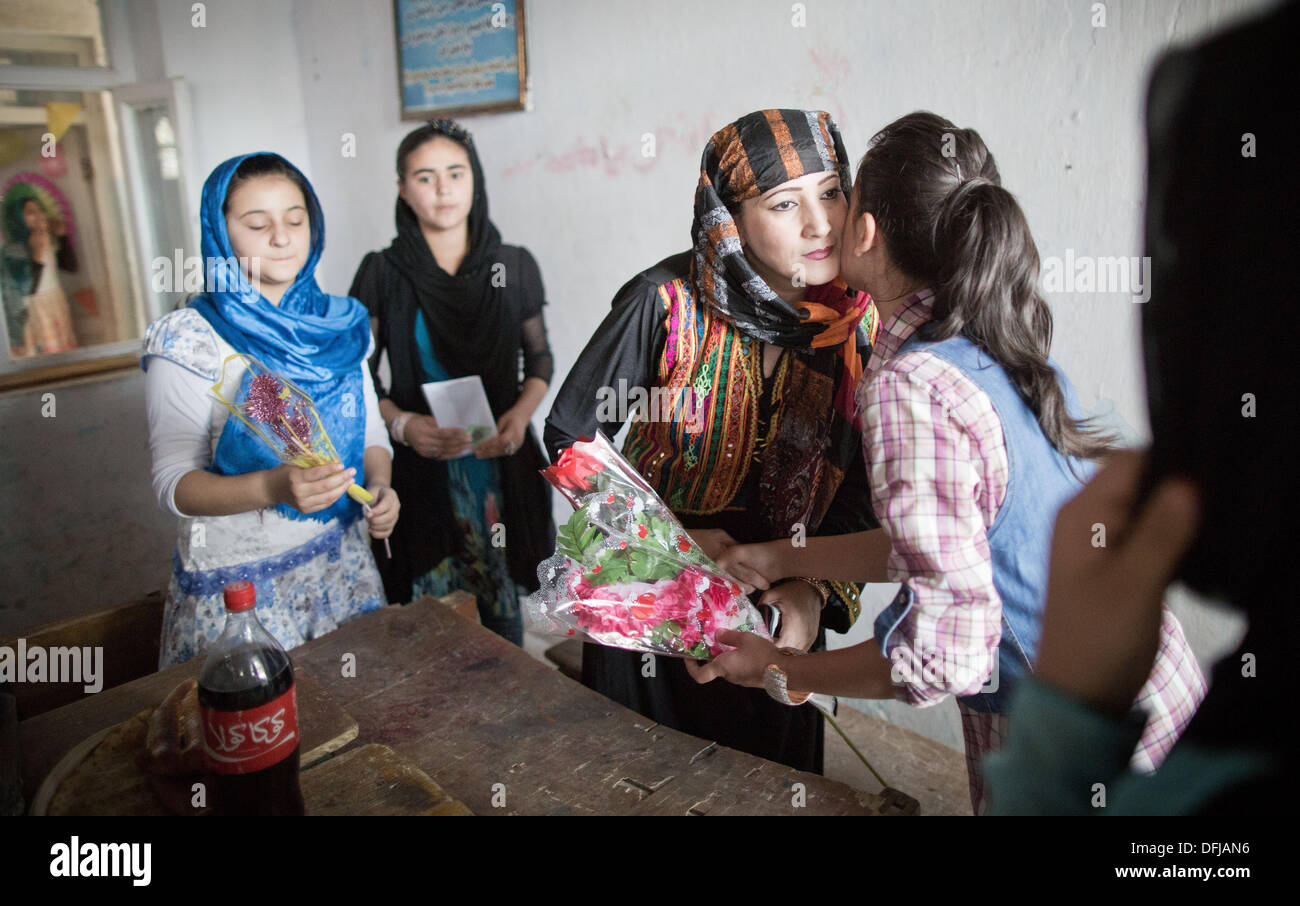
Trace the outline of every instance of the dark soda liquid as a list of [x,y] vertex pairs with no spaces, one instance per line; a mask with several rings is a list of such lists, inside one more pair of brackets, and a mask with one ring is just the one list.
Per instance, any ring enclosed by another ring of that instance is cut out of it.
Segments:
[[[213,814],[255,816],[305,815],[305,808],[299,782],[300,748],[296,745],[290,755],[271,767],[250,774],[219,774],[209,771],[208,778]],[[294,685],[292,666],[285,653],[263,648],[250,653],[246,647],[234,651],[203,679],[218,687],[246,686],[238,691],[218,691],[199,682],[198,696],[201,706],[220,711],[243,711],[263,705],[285,693]],[[277,669],[266,684],[249,687],[250,677],[236,675],[231,665],[251,663]]]

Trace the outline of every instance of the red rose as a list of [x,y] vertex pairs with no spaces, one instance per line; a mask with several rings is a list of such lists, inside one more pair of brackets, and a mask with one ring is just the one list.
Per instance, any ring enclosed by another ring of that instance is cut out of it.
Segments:
[[604,469],[604,465],[594,458],[571,447],[563,451],[556,462],[542,472],[553,485],[562,490],[566,488],[578,491],[589,491],[594,485],[593,476]]

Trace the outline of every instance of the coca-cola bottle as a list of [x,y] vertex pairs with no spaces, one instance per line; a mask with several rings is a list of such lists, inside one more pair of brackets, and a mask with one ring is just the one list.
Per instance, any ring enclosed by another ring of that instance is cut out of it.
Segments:
[[212,780],[210,799],[215,815],[303,815],[305,810],[299,782],[299,735],[293,669],[287,653],[259,622],[255,613],[256,595],[252,582],[240,581],[225,586],[226,625],[220,637],[210,646],[198,683],[198,694],[204,729],[206,761]]

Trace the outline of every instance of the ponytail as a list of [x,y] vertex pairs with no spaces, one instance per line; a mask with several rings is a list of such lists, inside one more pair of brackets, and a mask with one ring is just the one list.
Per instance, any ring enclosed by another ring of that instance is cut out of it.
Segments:
[[1001,186],[995,162],[975,131],[961,130],[932,113],[913,113],[878,132],[861,164],[855,186],[859,211],[872,213],[896,263],[908,276],[928,282],[934,291],[933,320],[923,328],[926,340],[941,341],[960,334],[990,354],[1001,365],[1030,408],[1051,444],[1063,455],[1093,460],[1113,447],[1115,438],[1070,415],[1057,373],[1048,361],[1053,329],[1051,312],[1038,290],[1039,256],[1025,217],[1014,197]]

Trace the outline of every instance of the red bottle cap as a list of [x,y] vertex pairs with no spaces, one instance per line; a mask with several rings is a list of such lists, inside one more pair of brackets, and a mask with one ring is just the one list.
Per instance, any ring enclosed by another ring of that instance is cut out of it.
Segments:
[[234,613],[241,612],[254,608],[256,604],[256,596],[254,583],[247,581],[237,581],[224,586],[224,601],[227,611]]

